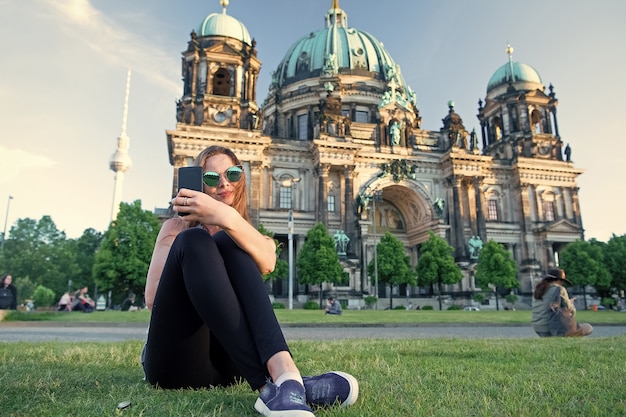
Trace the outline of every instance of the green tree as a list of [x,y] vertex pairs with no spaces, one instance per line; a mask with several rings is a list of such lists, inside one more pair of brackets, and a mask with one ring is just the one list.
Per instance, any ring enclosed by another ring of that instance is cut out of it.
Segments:
[[483,247],[479,253],[475,276],[477,285],[484,290],[488,287],[493,287],[496,297],[496,306],[499,311],[499,301],[498,286],[508,290],[519,287],[519,282],[517,279],[517,267],[516,263],[509,252],[500,244],[490,239]]
[[93,272],[95,282],[101,291],[112,290],[112,301],[117,304],[123,301],[129,292],[141,294],[145,286],[147,273],[156,239],[160,228],[160,223],[157,217],[151,212],[142,209],[140,199],[131,204],[122,202],[116,219],[112,222],[105,234],[95,257]]
[[83,284],[91,287],[95,284],[93,276],[93,271],[96,253],[103,239],[103,234],[91,228],[87,228],[79,238],[75,240],[75,248],[77,259],[77,270],[76,277],[72,278],[72,281],[77,285]]
[[319,296],[320,308],[322,308],[322,283],[327,282],[338,284],[346,282],[346,278],[335,249],[335,244],[334,240],[327,230],[323,223],[319,222],[307,234],[306,240],[298,255],[296,263],[298,270],[298,278],[300,283],[306,284],[319,285]]
[[430,286],[437,284],[438,289],[439,309],[442,310],[442,302],[441,298],[442,290],[442,284],[453,284],[457,283],[463,279],[463,274],[453,258],[454,248],[448,244],[445,240],[429,231],[429,239],[423,243],[420,249],[420,255],[417,267],[417,282],[420,287]]
[[610,277],[603,260],[604,254],[600,245],[590,243],[582,240],[569,243],[559,254],[559,267],[565,270],[567,278],[582,289],[584,300],[584,308],[587,309],[586,286],[590,285],[600,289],[610,287]]
[[57,294],[61,294],[67,287],[67,278],[77,271],[76,255],[72,250],[71,240],[67,240],[64,232],[58,230],[51,217],[46,215],[38,221],[28,218],[20,219],[11,228],[9,236],[1,253],[2,269],[11,273],[14,278],[28,278],[34,285],[42,285],[53,290]]
[[276,246],[276,264],[274,269],[271,273],[263,275],[263,281],[271,281],[276,279],[287,278],[289,273],[288,269],[289,267],[288,262],[280,258],[282,251],[282,247],[278,240],[274,239],[274,233],[268,230],[260,223],[257,229],[262,235],[271,237],[274,241]]
[[604,260],[606,267],[611,277],[611,287],[619,291],[626,290],[626,235],[618,236],[613,234],[604,247]]
[[[410,264],[410,258],[406,255],[404,246],[400,240],[387,231],[376,246],[378,281],[390,286],[389,298],[390,304],[390,308],[393,308],[392,290],[394,285],[399,285],[403,284],[412,285],[416,285],[417,280],[415,272]],[[372,258],[367,267],[367,271],[373,285],[375,285],[376,279],[376,269],[375,260]]]
[[17,304],[19,305],[24,304],[26,299],[32,299],[36,286],[28,277],[21,277],[15,278],[14,276],[14,284],[17,290],[18,294]]

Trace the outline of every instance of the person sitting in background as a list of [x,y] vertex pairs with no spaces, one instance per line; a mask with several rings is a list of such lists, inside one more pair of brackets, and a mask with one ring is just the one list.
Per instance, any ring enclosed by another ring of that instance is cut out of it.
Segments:
[[89,287],[83,286],[75,293],[75,297],[72,306],[72,311],[80,311],[84,312],[89,313],[93,311],[95,306],[95,300],[91,299],[87,292]]
[[137,311],[138,307],[134,305],[135,299],[135,294],[131,292],[127,298],[123,301],[121,307],[121,311]]
[[61,297],[57,305],[57,311],[71,311],[72,301],[69,291],[66,291]]
[[341,305],[335,298],[331,297],[329,298],[328,299],[328,305],[325,310],[327,315],[328,314],[337,315],[341,315],[342,313],[342,309]]
[[[535,289],[533,297],[532,314],[532,324],[535,331],[540,337],[551,337],[550,320],[553,306],[565,307],[572,312],[572,318],[576,313],[576,309],[573,303],[575,298],[570,299],[567,290],[563,287],[564,283],[573,284],[566,277],[564,269],[553,268],[544,276],[542,281],[538,283]],[[593,327],[587,323],[577,323],[577,329],[572,333],[565,336],[569,337],[586,336],[592,333]]]

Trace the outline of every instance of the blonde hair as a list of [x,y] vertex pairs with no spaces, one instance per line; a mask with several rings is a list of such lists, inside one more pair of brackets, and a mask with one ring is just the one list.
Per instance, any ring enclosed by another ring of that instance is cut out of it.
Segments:
[[[246,221],[250,222],[247,200],[247,192],[245,172],[244,170],[241,180],[232,184],[234,189],[234,197],[232,205],[237,211]],[[213,145],[208,147],[198,154],[194,162],[194,165],[204,167],[206,160],[211,157],[220,154],[227,156],[232,161],[233,165],[241,165],[241,162],[231,149],[217,145]]]

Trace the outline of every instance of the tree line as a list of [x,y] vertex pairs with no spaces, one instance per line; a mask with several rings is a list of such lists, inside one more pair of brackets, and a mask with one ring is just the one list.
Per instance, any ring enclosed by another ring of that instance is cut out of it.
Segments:
[[[27,218],[17,220],[11,229],[0,253],[0,272],[12,274],[18,293],[18,304],[32,298],[41,307],[54,305],[65,291],[72,292],[85,285],[98,294],[106,294],[110,306],[119,305],[131,291],[138,295],[137,301],[141,303],[152,252],[160,227],[160,221],[153,212],[141,209],[141,200],[130,203],[121,203],[118,215],[103,234],[89,227],[78,239],[68,239],[63,231],[59,231],[50,216],[44,216],[38,221]],[[453,255],[454,249],[441,237],[431,232],[428,240],[420,246],[418,264],[413,267],[401,241],[388,232],[377,242],[376,259],[370,260],[366,267],[371,282],[393,287],[403,285],[428,288],[431,294],[442,294],[443,285],[455,284],[463,279],[463,274]],[[606,243],[595,240],[571,242],[559,254],[559,267],[565,269],[569,279],[585,294],[588,287],[593,287],[608,308],[612,306],[626,288],[626,235],[614,236]],[[322,306],[322,283],[346,284],[349,276],[343,269],[332,237],[323,223],[317,223],[307,234],[305,242],[296,259],[296,276],[300,284],[320,285],[319,301]],[[510,253],[501,244],[490,240],[480,250],[475,271],[476,285],[483,290],[492,289],[495,293],[498,306],[498,295],[510,293],[520,285],[517,275],[518,268]],[[277,264],[273,273],[263,276],[267,280],[288,278],[288,264],[280,256],[283,248],[277,244]],[[274,235],[259,224],[259,231],[269,236]],[[390,308],[393,308],[393,299],[390,292]]]

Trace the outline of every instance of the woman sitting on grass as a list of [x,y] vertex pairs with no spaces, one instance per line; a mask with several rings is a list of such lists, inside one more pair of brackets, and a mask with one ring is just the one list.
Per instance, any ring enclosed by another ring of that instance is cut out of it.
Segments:
[[[548,337],[553,336],[550,327],[550,318],[553,314],[552,309],[555,306],[564,307],[571,311],[573,318],[577,312],[573,302],[575,298],[570,299],[567,291],[563,286],[564,283],[572,284],[568,279],[567,281],[564,269],[554,268],[549,270],[540,283],[536,286],[533,297],[532,316],[532,324],[535,331],[540,337]],[[585,336],[590,335],[593,329],[591,325],[586,323],[577,323],[575,331],[565,335],[568,337]]]
[[186,216],[168,219],[163,225],[157,238],[148,274],[145,293],[148,308],[152,311],[148,336],[143,358],[144,372],[149,383],[162,388],[206,388],[231,385],[244,378],[253,389],[261,391],[254,408],[265,416],[302,417],[314,416],[310,407],[337,404],[346,406],[355,402],[358,395],[358,382],[350,374],[331,372],[313,377],[302,377],[293,360],[269,299],[261,274],[274,270],[276,259],[274,240],[258,232],[249,222],[245,177],[240,161],[230,149],[212,145],[197,156],[196,165],[203,167],[204,193],[181,188],[172,202],[173,210]]

